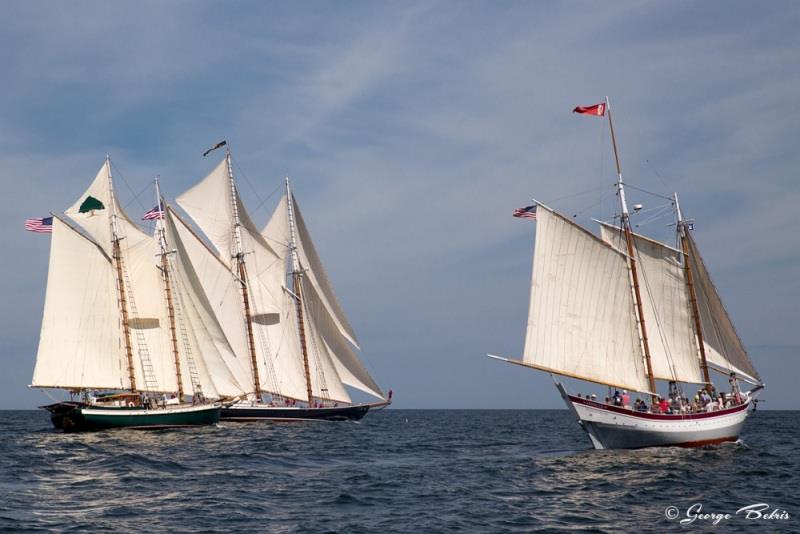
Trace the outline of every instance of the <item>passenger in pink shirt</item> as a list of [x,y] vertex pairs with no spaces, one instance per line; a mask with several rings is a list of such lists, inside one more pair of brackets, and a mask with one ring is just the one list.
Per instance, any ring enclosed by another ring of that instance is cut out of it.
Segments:
[[623,390],[622,399],[622,404],[624,408],[629,409],[630,409],[630,397],[626,390]]

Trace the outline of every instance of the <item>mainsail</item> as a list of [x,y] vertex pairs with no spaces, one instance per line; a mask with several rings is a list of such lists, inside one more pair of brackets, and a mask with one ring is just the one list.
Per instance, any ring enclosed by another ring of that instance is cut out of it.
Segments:
[[[699,360],[697,340],[692,324],[689,298],[680,251],[641,235],[633,234],[636,259],[639,263],[645,321],[648,326],[650,351],[654,377],[658,379],[694,383],[704,383]],[[625,250],[625,236],[619,227],[601,223],[601,239],[621,250]]]
[[99,246],[58,218],[54,216],[46,295],[40,339],[32,382],[32,386],[72,389],[91,388],[125,389],[130,386],[124,352],[120,342],[121,332],[115,286],[115,275],[111,260]]
[[626,255],[596,237],[571,221],[539,204],[537,222],[530,305],[523,363],[532,367],[590,381],[641,391],[649,391],[629,277]]
[[712,365],[726,372],[735,372],[739,377],[755,384],[761,384],[760,378],[750,359],[718,294],[691,234],[687,231],[686,238],[688,244],[690,265],[694,274],[700,320],[702,327],[707,362]]

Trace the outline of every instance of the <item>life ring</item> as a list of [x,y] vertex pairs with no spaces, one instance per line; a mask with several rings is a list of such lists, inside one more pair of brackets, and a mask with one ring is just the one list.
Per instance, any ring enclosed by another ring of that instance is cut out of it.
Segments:
[[133,402],[132,401],[128,401],[127,405],[129,408],[133,408],[135,406]]

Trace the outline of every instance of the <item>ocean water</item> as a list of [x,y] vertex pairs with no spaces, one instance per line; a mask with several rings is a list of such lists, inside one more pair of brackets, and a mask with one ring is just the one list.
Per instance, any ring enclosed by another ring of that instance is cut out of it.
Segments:
[[[68,435],[51,430],[47,413],[39,411],[0,411],[0,532],[190,532],[207,533],[262,532],[428,533],[435,532],[672,532],[800,532],[800,412],[759,411],[748,419],[741,443],[694,449],[651,449],[635,451],[595,451],[567,410],[388,410],[369,414],[361,423],[224,423],[218,427],[149,431],[120,430]],[[762,505],[757,512],[736,512],[747,505]]]

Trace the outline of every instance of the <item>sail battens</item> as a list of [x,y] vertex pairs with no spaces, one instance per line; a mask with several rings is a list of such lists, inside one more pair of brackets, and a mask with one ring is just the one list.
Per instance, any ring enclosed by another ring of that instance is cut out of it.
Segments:
[[636,391],[647,391],[649,387],[645,372],[625,255],[566,218],[548,209],[538,211],[528,324],[523,361],[538,368],[599,383],[620,385]]

